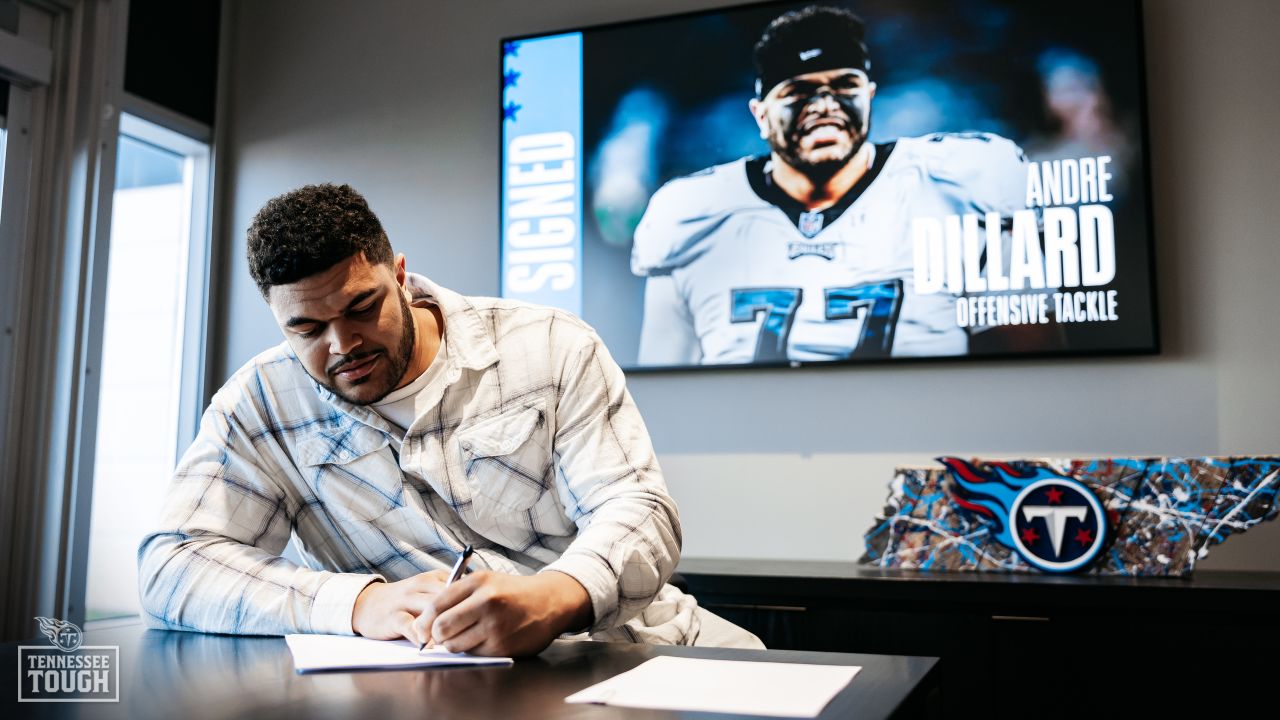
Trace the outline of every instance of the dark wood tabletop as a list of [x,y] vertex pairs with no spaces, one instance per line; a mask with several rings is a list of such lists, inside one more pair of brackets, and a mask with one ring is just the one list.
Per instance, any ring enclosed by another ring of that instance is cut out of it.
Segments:
[[[564,697],[661,655],[738,660],[863,666],[856,678],[827,706],[821,717],[871,719],[917,715],[935,705],[940,673],[937,658],[773,650],[762,651],[558,641],[537,657],[519,659],[510,667],[443,668],[297,674],[282,637],[241,637],[143,629],[140,624],[85,632],[85,646],[118,645],[121,671],[119,703],[18,703],[15,680],[5,692],[6,718],[113,718],[183,720],[226,718],[356,718],[382,720],[434,718],[691,718],[706,719],[727,717],[705,713],[677,713],[564,703]],[[5,678],[18,676],[18,644],[4,645]],[[44,639],[26,644],[49,645]]]

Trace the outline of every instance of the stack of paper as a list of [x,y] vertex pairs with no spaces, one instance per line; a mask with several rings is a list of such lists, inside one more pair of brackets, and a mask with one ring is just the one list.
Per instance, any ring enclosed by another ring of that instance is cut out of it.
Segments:
[[793,717],[816,717],[837,693],[841,691],[862,668],[855,666],[843,666],[714,660],[663,656],[650,660],[629,671],[587,688],[565,699],[570,703],[591,703],[652,709]]
[[508,657],[482,657],[449,652],[439,647],[428,648],[420,652],[416,645],[406,640],[382,641],[350,636],[303,634],[291,634],[285,638],[292,653],[296,671],[300,673],[325,670],[420,667],[466,665],[510,665],[514,661]]

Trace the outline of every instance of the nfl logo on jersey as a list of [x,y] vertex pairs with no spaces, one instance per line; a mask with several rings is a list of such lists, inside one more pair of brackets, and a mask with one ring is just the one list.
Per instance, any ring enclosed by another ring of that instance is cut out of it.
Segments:
[[799,231],[806,237],[811,238],[818,234],[823,229],[824,221],[824,217],[822,211],[807,211],[801,213],[799,217],[798,226]]

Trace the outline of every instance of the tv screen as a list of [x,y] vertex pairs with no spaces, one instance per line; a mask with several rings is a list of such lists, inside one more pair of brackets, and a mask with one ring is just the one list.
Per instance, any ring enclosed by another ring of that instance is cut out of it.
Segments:
[[502,44],[501,295],[566,308],[594,326],[618,361],[627,369],[811,364],[953,357],[994,357],[1156,352],[1158,348],[1153,286],[1140,10],[1137,1],[1030,3],[1013,0],[868,0],[860,2],[770,3],[505,40]]

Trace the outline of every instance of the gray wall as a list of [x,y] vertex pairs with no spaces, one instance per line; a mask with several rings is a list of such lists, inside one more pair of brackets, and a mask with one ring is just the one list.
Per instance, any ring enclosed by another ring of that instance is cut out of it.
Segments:
[[[1182,455],[1280,452],[1280,263],[1277,135],[1280,5],[1269,0],[1149,0],[1145,9],[1160,304],[1165,351],[1159,357],[924,365],[782,372],[757,371],[648,375],[630,379],[684,517],[687,556],[855,559],[895,463],[922,463],[939,453],[1013,456]],[[501,37],[728,4],[669,0],[445,2],[308,2],[237,2],[233,14],[230,91],[226,94],[228,189],[220,248],[227,269],[216,301],[222,323],[213,372],[221,377],[281,338],[244,268],[244,233],[252,215],[267,198],[301,184],[324,181],[350,182],[367,196],[411,268],[467,294],[497,293],[498,41]],[[1218,547],[1200,567],[1280,570],[1280,521]]]

